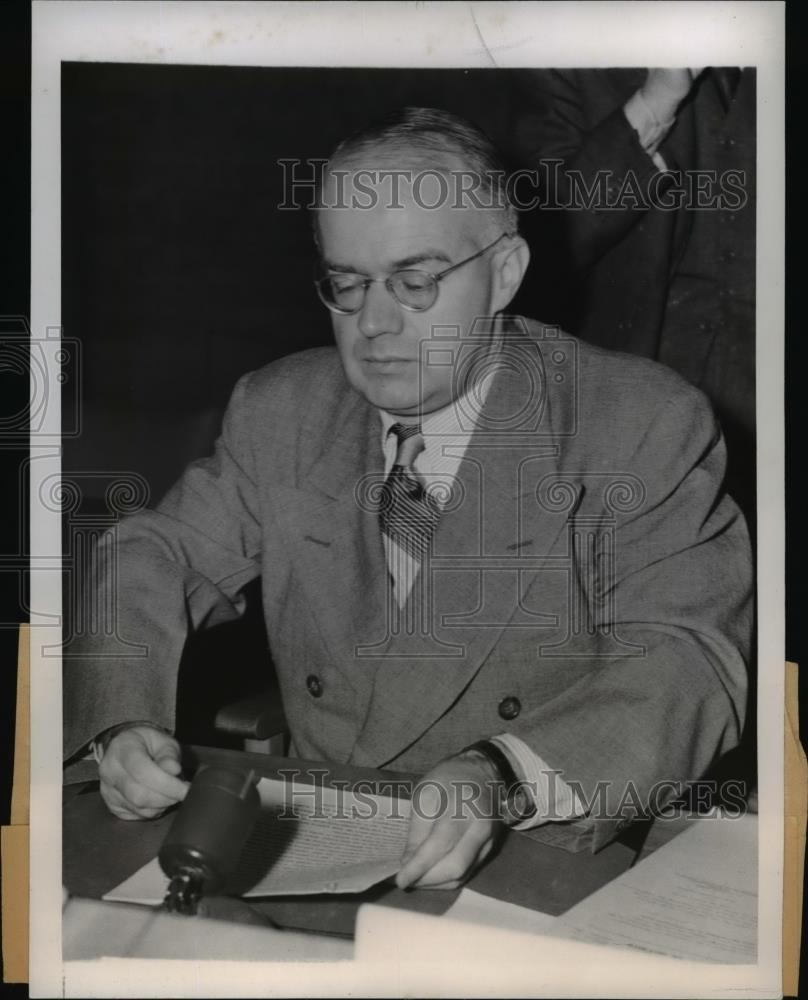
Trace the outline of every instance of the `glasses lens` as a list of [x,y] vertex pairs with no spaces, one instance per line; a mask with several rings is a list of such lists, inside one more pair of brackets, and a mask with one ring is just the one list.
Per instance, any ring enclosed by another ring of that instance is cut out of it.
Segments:
[[358,275],[331,275],[318,282],[318,287],[322,298],[325,304],[336,311],[346,313],[352,313],[357,311],[361,308],[364,297],[364,281]]
[[390,276],[389,283],[394,295],[402,305],[415,311],[420,311],[429,308],[435,301],[437,286],[435,279],[428,273],[418,270],[401,270]]

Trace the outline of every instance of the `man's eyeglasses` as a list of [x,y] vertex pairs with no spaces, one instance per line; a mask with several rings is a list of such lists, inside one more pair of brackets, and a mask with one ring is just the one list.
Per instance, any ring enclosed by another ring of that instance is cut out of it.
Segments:
[[503,232],[497,239],[469,257],[437,273],[411,268],[396,271],[387,276],[373,277],[351,273],[331,273],[314,281],[318,295],[328,309],[340,315],[353,315],[360,311],[364,304],[367,288],[373,283],[383,282],[388,291],[403,308],[415,312],[421,312],[430,308],[437,300],[440,281],[451,273],[481,256],[509,234]]

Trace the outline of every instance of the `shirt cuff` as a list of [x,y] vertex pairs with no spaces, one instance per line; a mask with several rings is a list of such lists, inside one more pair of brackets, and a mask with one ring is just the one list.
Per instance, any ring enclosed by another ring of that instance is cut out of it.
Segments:
[[626,103],[623,108],[624,113],[629,123],[637,134],[641,145],[660,170],[664,172],[668,169],[663,158],[658,152],[658,147],[667,135],[675,121],[674,117],[664,122],[660,122],[642,95],[638,89]]
[[576,793],[560,776],[561,772],[553,769],[522,740],[510,733],[504,733],[491,738],[508,756],[514,765],[514,770],[524,780],[523,789],[532,796],[536,805],[536,813],[511,828],[517,830],[527,829],[550,822],[571,820],[585,815],[585,809]]

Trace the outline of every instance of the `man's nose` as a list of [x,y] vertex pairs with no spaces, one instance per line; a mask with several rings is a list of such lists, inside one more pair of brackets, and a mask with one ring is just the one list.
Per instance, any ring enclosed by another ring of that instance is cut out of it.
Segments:
[[399,333],[403,327],[403,320],[399,303],[395,300],[383,282],[373,282],[367,289],[364,303],[359,315],[359,329],[366,337],[375,337],[385,333]]

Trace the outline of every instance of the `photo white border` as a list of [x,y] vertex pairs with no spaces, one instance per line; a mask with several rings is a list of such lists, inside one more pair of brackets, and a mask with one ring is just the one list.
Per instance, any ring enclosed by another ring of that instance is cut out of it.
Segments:
[[[659,996],[772,996],[781,992],[783,806],[784,592],[783,292],[784,272],[784,4],[715,2],[487,3],[294,3],[70,2],[35,0],[33,9],[32,124],[32,337],[39,340],[61,324],[60,139],[60,62],[73,61],[249,66],[590,67],[653,65],[755,65],[758,71],[757,346],[759,692],[758,696],[760,800],[759,959],[757,966],[708,966],[694,979],[666,972]],[[61,683],[59,659],[41,656],[41,648],[60,641],[61,572],[53,555],[61,551],[59,514],[38,503],[40,482],[60,470],[58,385],[55,367],[47,373],[50,398],[43,426],[32,436],[31,553],[35,570],[31,575],[31,935],[30,996],[68,995],[185,996],[401,995],[409,984],[384,982],[383,970],[244,964],[217,963],[200,977],[197,963],[119,961],[75,969],[65,980],[61,957]],[[576,995],[563,970],[497,969],[502,995]],[[603,995],[646,996],[649,987],[616,968],[603,972]],[[476,969],[461,984],[455,971],[434,981],[442,995],[473,995],[485,989]],[[426,988],[416,969],[409,991]],[[32,378],[32,399],[43,390]]]

